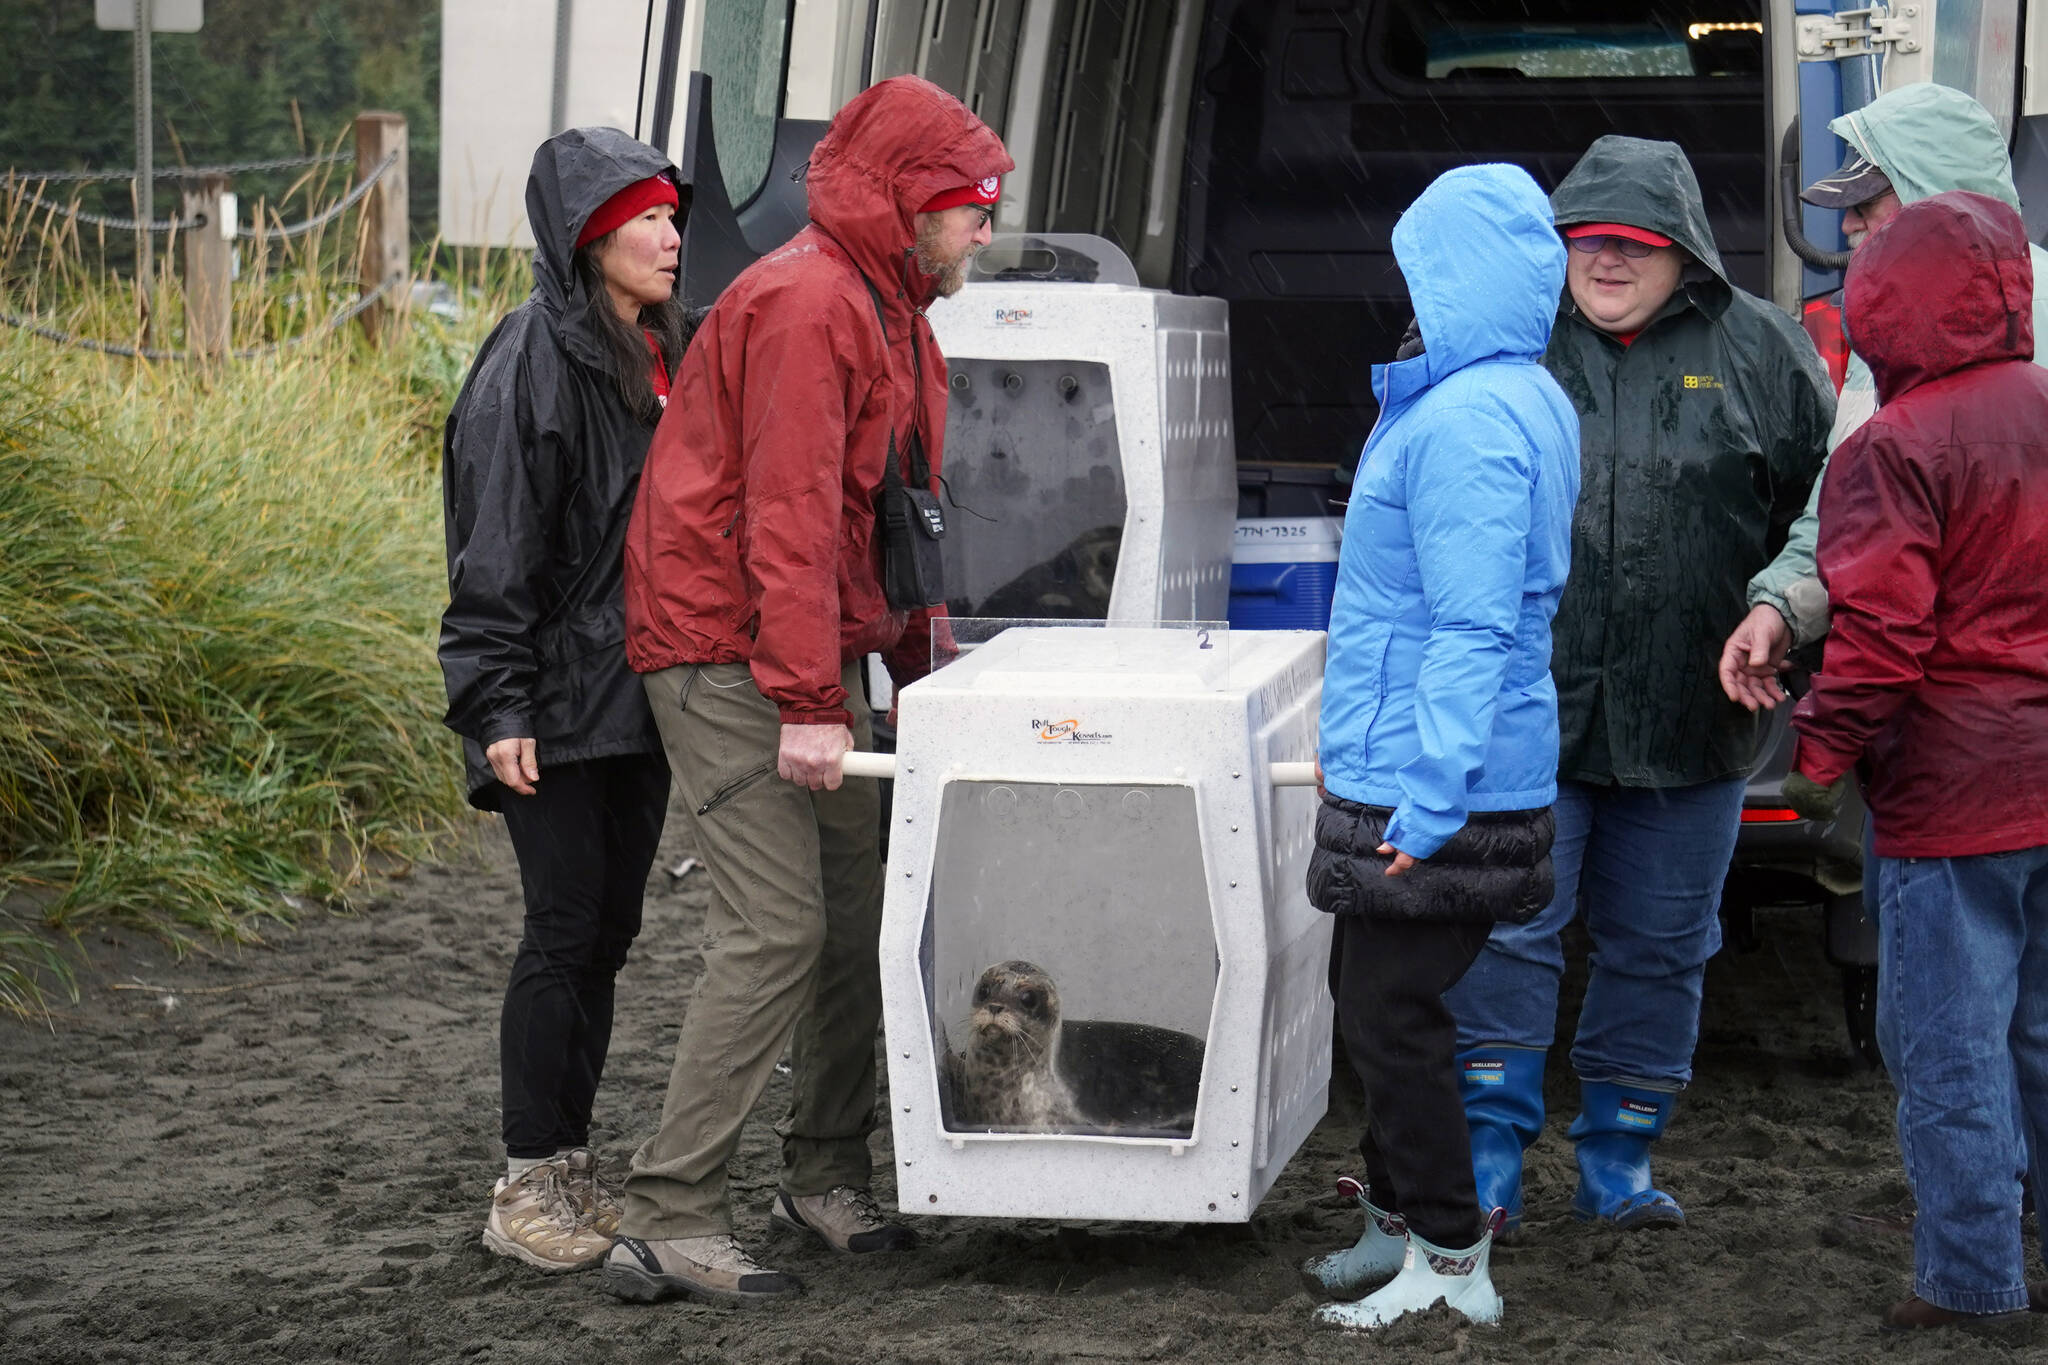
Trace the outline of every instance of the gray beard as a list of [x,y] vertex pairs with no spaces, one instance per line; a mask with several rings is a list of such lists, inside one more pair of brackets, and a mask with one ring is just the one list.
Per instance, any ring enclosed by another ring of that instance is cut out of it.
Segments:
[[952,297],[965,285],[968,266],[975,252],[971,248],[958,261],[948,264],[934,256],[928,243],[919,242],[915,248],[914,259],[917,268],[935,281],[935,294],[939,297]]

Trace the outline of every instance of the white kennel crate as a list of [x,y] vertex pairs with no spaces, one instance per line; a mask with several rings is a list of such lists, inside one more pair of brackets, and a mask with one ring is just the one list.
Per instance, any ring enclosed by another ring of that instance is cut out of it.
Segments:
[[[1104,619],[1130,623],[1223,619],[1227,611],[1237,494],[1226,302],[1139,287],[1134,268],[1112,243],[1082,234],[999,238],[977,258],[976,272],[957,296],[935,303],[927,313],[951,370],[944,472],[958,503],[994,519],[956,513],[944,547],[949,603],[955,616]],[[1042,259],[1050,273],[1080,274],[1084,280],[1035,278],[1019,273]]]
[[[1326,983],[1330,923],[1308,903],[1303,885],[1317,799],[1311,786],[1275,786],[1275,765],[1292,764],[1295,781],[1315,752],[1325,635],[1110,626],[1012,628],[904,691],[881,946],[881,972],[899,1202],[905,1213],[1190,1222],[1244,1222],[1326,1110],[1332,1013]],[[1068,1021],[1113,1019],[1184,1032],[1204,1041],[1192,1127],[1161,1137],[1108,1132],[978,1131],[941,1113],[940,1028],[959,1033],[982,965],[1024,958],[1051,970]]]

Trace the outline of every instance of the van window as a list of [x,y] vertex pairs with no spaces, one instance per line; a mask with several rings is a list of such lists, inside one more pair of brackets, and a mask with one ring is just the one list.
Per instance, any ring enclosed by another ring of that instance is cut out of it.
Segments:
[[1429,82],[1465,79],[1567,81],[1682,78],[1757,74],[1762,66],[1762,28],[1755,0],[1726,0],[1703,4],[1695,0],[1529,0],[1515,7],[1488,0],[1397,0],[1380,32],[1381,57],[1391,75]]
[[2019,48],[2018,0],[1945,0],[1940,9],[1933,59],[1932,80],[1971,95],[1990,111],[2009,140],[2012,134],[2018,67],[2015,55]]
[[781,110],[790,13],[794,0],[706,0],[702,55],[703,69],[712,76],[712,112],[720,168],[729,198],[735,208],[744,207],[758,194],[766,177],[773,151],[776,122]]

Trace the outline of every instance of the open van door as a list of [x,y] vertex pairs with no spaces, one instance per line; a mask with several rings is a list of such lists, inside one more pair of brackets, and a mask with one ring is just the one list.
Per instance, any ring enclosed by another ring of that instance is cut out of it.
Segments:
[[686,122],[679,165],[697,187],[681,250],[680,275],[685,298],[698,307],[709,305],[735,277],[762,255],[787,241],[808,222],[804,171],[812,150],[827,128],[827,121],[776,118],[765,172],[752,197],[736,205],[728,193],[721,169],[714,112],[713,77],[700,70],[689,74]]
[[659,48],[649,53],[652,70],[643,72],[643,89],[651,88],[652,116],[644,138],[667,150],[696,188],[681,247],[680,284],[692,307],[706,307],[750,263],[789,239],[808,221],[803,170],[828,121],[786,116],[795,0],[756,0],[752,3],[726,3],[721,0],[667,0]]

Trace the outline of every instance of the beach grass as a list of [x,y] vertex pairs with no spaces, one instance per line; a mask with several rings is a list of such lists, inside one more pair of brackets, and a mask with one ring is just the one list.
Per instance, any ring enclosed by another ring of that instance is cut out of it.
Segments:
[[[401,308],[376,347],[352,323],[261,358],[210,364],[130,361],[0,327],[0,1009],[28,1014],[74,981],[67,942],[107,919],[142,928],[180,947],[255,940],[312,907],[345,905],[371,861],[418,858],[464,809],[456,741],[439,723],[444,701],[434,644],[446,589],[439,484],[439,428],[475,346],[517,287],[503,262],[465,270],[463,318],[452,322]],[[87,243],[0,216],[0,308],[74,334],[119,339],[136,328],[133,284],[91,270]],[[352,292],[339,267],[348,252],[309,242],[244,275],[236,307],[237,346],[314,332]],[[181,345],[175,281],[158,288],[152,344]]]

